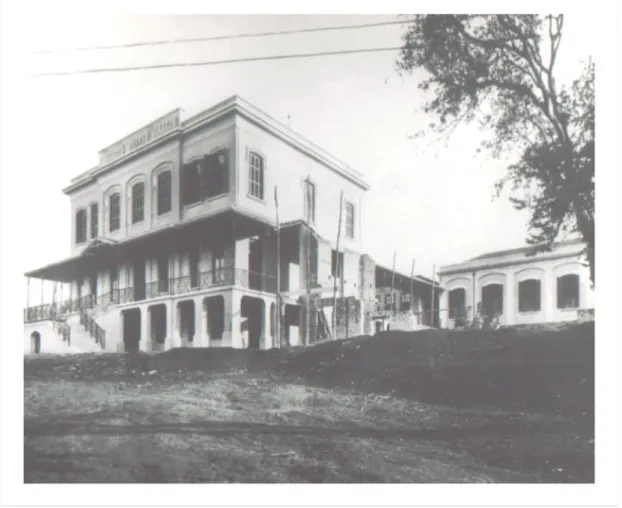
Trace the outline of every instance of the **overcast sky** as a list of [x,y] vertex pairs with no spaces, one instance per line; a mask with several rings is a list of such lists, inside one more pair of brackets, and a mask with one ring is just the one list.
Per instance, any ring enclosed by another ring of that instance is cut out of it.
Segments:
[[[416,272],[429,277],[434,266],[457,262],[488,251],[524,245],[527,216],[513,210],[507,199],[492,200],[494,181],[503,175],[503,165],[475,154],[482,135],[475,127],[457,130],[446,146],[430,135],[415,141],[408,136],[427,127],[432,120],[419,112],[423,99],[416,87],[420,76],[400,78],[395,71],[396,52],[379,53],[203,67],[42,78],[23,77],[20,86],[26,99],[20,106],[29,151],[17,176],[28,186],[29,200],[40,213],[22,215],[24,230],[37,233],[24,235],[19,270],[23,272],[69,256],[70,244],[70,200],[60,191],[74,176],[97,165],[97,151],[175,107],[181,107],[185,118],[236,93],[284,124],[289,115],[291,128],[360,172],[371,185],[363,209],[363,248],[379,263],[390,266],[396,250],[398,269],[409,273],[412,259],[416,257]],[[24,73],[102,67],[207,60],[344,49],[398,46],[404,28],[400,25],[354,30],[92,52],[33,55],[30,51],[169,39],[397,20],[394,14],[385,15],[231,16],[147,16],[83,19],[78,23],[70,16],[32,18],[23,28]],[[578,34],[575,19],[567,18],[559,63],[562,79],[577,76],[577,65],[591,50],[584,25]]]

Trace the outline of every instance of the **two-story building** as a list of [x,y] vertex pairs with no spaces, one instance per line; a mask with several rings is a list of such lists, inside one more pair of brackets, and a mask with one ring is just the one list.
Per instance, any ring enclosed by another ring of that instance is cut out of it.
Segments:
[[[298,345],[337,335],[332,309],[339,309],[334,296],[359,303],[350,308],[350,331],[364,332],[364,302],[374,285],[364,279],[361,257],[361,216],[367,184],[358,173],[236,95],[182,122],[179,109],[171,112],[99,152],[100,164],[73,179],[63,192],[71,198],[71,257],[28,272],[26,276],[55,282],[58,286],[52,304],[27,308],[24,313],[26,351],[50,351],[65,347],[48,347],[61,335],[74,346],[85,331],[105,351],[160,351],[180,346],[269,348],[285,344]],[[337,234],[340,217],[342,228],[337,252]]]
[[582,313],[594,312],[594,294],[589,277],[589,267],[584,258],[585,245],[580,239],[556,243],[550,251],[534,253],[533,246],[488,253],[464,262],[443,267],[439,270],[440,282],[444,290],[441,302],[441,327],[454,328],[459,321],[472,320],[478,314],[490,317],[498,317],[500,324],[505,326],[579,320]]

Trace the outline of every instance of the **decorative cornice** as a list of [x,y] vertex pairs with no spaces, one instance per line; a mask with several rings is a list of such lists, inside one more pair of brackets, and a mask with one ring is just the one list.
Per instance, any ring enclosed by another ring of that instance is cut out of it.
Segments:
[[[106,164],[97,166],[71,180],[71,184],[62,191],[68,195],[80,188],[93,182],[101,175],[114,169],[118,166],[155,148],[175,138],[192,132],[231,114],[237,114],[293,147],[309,156],[343,177],[365,190],[369,190],[370,186],[362,179],[362,174],[354,170],[276,120],[246,101],[237,96],[233,96],[199,113],[180,123],[178,127],[163,136],[143,145],[134,151]],[[146,128],[137,129],[134,134]]]

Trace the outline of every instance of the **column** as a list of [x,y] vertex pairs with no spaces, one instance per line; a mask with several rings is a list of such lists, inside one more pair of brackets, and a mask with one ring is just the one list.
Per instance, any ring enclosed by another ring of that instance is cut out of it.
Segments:
[[556,282],[553,271],[552,265],[547,265],[545,268],[545,272],[542,290],[542,304],[544,312],[544,318],[545,322],[551,322],[555,321],[555,314],[557,291]]
[[175,320],[176,307],[173,302],[166,302],[166,318],[167,330],[165,342],[165,350],[171,349],[177,347],[175,340],[175,330],[176,318]]
[[118,338],[117,342],[116,347],[117,352],[125,352],[124,331],[124,313],[119,311],[118,328]]
[[[271,306],[272,302],[273,303],[271,299],[263,299],[264,305],[264,311],[263,334],[263,338],[264,349],[269,349],[273,347],[273,338],[271,334]],[[273,326],[275,323],[272,324]]]
[[195,329],[194,342],[196,347],[208,347],[208,340],[206,330],[206,313],[203,305],[203,301],[201,297],[194,299],[195,315]]
[[224,295],[225,301],[225,342],[228,342],[229,347],[242,348],[241,328],[241,292],[234,290],[232,290]]
[[447,328],[449,323],[449,300],[448,295],[449,291],[445,290],[441,295],[440,299],[439,310],[439,319],[440,323],[439,324],[441,328]]
[[507,302],[504,302],[503,324],[508,325],[513,325],[515,322],[515,317],[517,310],[516,288],[514,274],[510,272],[506,274],[504,298]]
[[139,350],[147,352],[147,351],[151,351],[151,335],[149,314],[150,314],[146,305],[140,307],[141,315],[141,335],[139,345]]

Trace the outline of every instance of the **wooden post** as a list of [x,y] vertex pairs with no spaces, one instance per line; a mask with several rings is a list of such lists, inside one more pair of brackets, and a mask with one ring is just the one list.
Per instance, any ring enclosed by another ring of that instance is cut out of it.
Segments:
[[393,317],[396,306],[394,290],[395,279],[396,261],[396,251],[394,251],[393,260],[392,274],[391,287],[391,317],[392,315]]
[[415,262],[415,258],[413,258],[411,268],[410,290],[410,307],[414,315],[414,282]]
[[432,277],[431,298],[431,303],[430,326],[433,327],[434,306],[435,286],[435,265],[433,265]]
[[280,275],[281,268],[280,259],[280,225],[279,218],[278,195],[277,188],[275,185],[274,192],[274,197],[276,213],[276,221],[277,261],[277,267],[276,282],[277,286],[276,295],[276,325],[277,343],[280,348],[282,346],[281,323],[281,318]]
[[336,337],[336,333],[337,291],[337,280],[339,276],[339,246],[341,231],[342,214],[343,196],[343,191],[341,191],[340,196],[339,210],[338,221],[338,228],[336,246],[336,253],[334,285],[333,305],[332,322],[332,327],[333,339],[337,338]]
[[[305,314],[305,345],[310,344],[311,301],[310,303],[311,295],[311,289],[310,280],[311,276],[310,263],[310,257],[311,251],[310,247],[311,241],[311,203],[310,186],[306,184],[307,207],[306,208],[307,221],[306,236],[306,291]],[[307,177],[307,182],[309,181]]]

